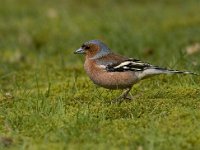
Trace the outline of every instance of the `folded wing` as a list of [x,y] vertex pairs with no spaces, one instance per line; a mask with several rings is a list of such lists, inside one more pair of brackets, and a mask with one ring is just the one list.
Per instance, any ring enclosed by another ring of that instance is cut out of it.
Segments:
[[185,74],[192,74],[197,75],[197,74],[192,72],[186,71],[171,70],[171,69],[164,68],[157,66],[155,66],[145,62],[143,62],[137,59],[128,59],[119,63],[107,65],[106,68],[107,71],[110,72],[122,72],[131,71],[135,72],[138,76],[138,77],[142,79],[143,78],[154,75],[163,74],[178,74],[176,73]]

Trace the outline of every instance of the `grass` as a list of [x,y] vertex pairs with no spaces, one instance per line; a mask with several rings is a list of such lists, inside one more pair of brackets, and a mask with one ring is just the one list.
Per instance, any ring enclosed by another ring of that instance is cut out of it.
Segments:
[[157,1],[137,0],[133,2],[120,0],[98,1],[87,0],[83,1],[62,0],[58,1],[49,0],[44,2],[39,0],[30,1],[24,0],[8,0],[1,2],[0,9],[0,125],[0,149],[12,150],[17,149],[134,149],[138,150],[200,149],[200,78],[195,76],[160,76],[145,80],[135,85],[131,92],[137,97],[135,100],[118,104],[110,104],[111,100],[122,92],[120,91],[111,91],[94,86],[83,71],[83,58],[72,53],[84,42],[91,39],[100,39],[106,42],[115,52],[132,57],[141,59],[156,64],[182,70],[188,70],[200,73],[200,52],[188,56],[186,51],[187,47],[200,42],[200,19],[199,8],[200,4],[198,0],[183,1],[179,0]]

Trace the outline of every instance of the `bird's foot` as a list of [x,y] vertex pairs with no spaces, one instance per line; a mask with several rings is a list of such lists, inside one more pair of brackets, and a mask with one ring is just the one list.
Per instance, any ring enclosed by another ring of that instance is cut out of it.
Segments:
[[111,101],[113,102],[110,103],[116,103],[120,104],[124,101],[129,101],[133,100],[133,96],[130,94],[123,94],[121,95],[115,99]]

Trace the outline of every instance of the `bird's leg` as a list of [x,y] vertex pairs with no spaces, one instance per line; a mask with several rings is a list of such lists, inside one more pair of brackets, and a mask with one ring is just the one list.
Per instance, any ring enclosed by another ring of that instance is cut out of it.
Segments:
[[125,90],[119,97],[114,100],[116,102],[120,102],[120,103],[125,99],[131,100],[132,99],[132,95],[129,95],[129,91],[130,93],[131,88],[129,88]]
[[120,97],[124,99],[129,99],[130,100],[131,99],[129,95],[129,93],[131,89],[131,88],[126,89],[120,96]]

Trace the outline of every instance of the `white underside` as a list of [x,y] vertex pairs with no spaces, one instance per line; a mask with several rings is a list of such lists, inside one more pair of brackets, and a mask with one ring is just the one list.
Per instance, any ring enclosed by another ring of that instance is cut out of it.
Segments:
[[161,70],[155,69],[151,68],[153,69],[148,69],[141,72],[137,72],[136,74],[137,74],[139,79],[141,79],[151,76],[161,74],[166,74],[170,73],[170,72],[166,70]]

